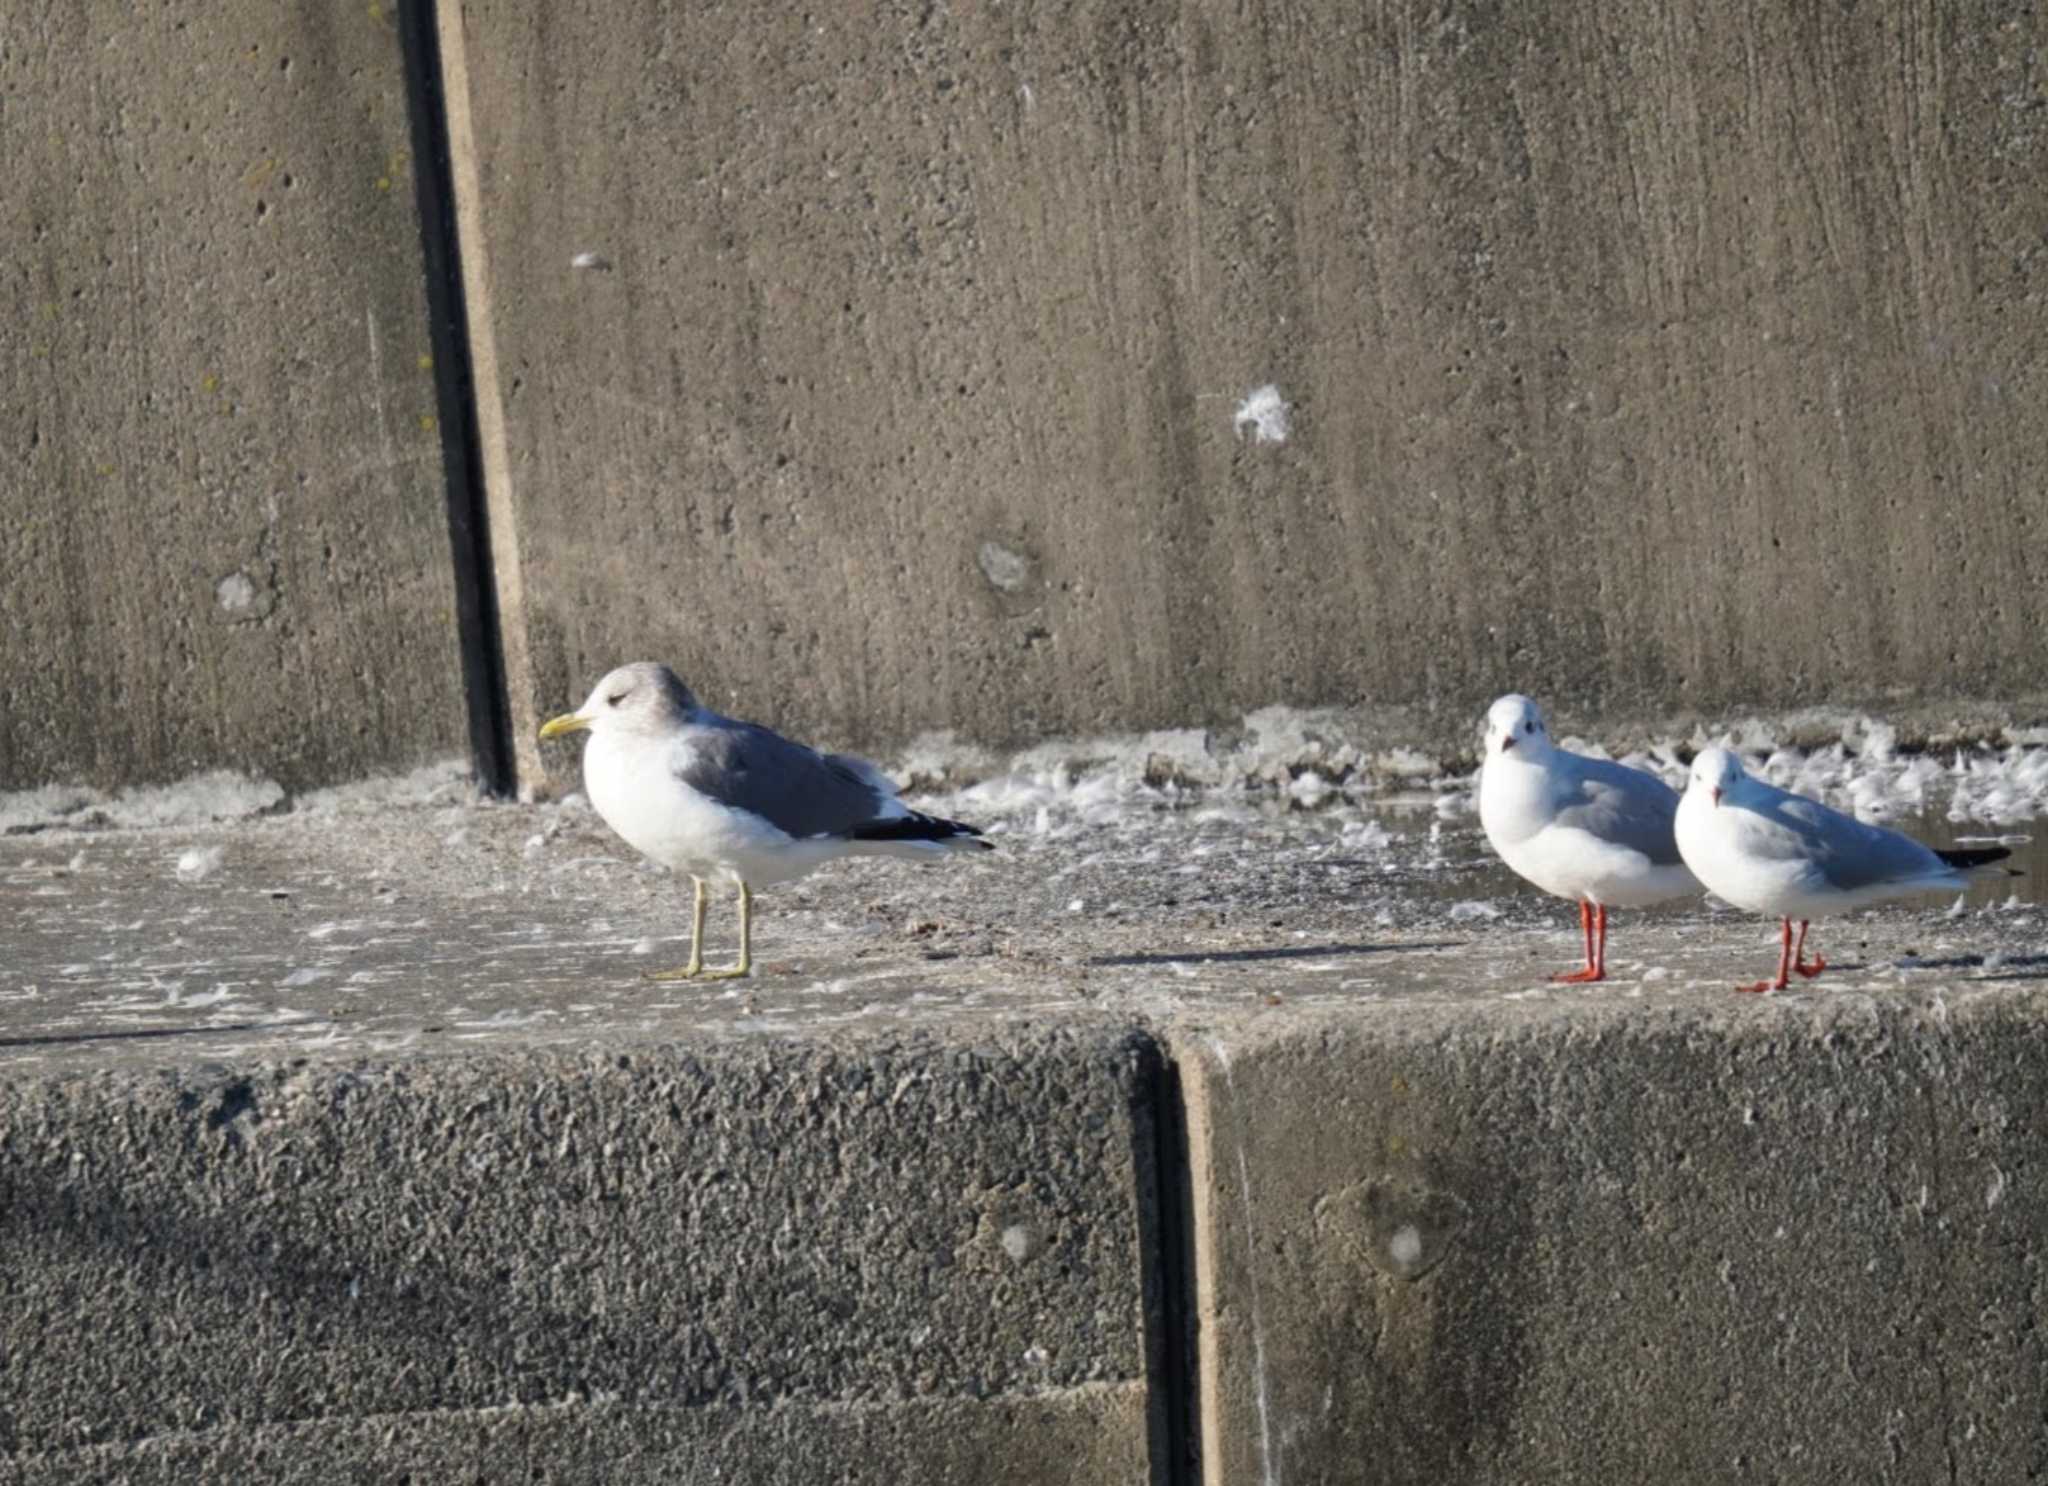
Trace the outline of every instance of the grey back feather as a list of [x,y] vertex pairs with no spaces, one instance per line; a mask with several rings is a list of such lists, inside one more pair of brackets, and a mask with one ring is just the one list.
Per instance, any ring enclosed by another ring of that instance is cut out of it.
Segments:
[[1859,821],[1818,802],[1773,788],[1768,793],[1757,791],[1760,798],[1740,804],[1791,837],[1787,856],[1804,856],[1828,887],[1841,892],[1852,892],[1952,872],[1928,847],[1900,833]]
[[759,815],[790,836],[797,838],[844,834],[877,818],[894,794],[880,774],[864,761],[820,753],[758,725],[701,713],[686,726],[671,758],[671,773],[690,788],[725,805]]
[[1674,818],[1679,799],[1677,793],[1651,774],[1609,761],[1572,754],[1573,766],[1581,777],[1568,787],[1555,817],[1558,824],[1581,829],[1598,838],[1640,852],[1657,866],[1677,865],[1681,860],[1675,837]]

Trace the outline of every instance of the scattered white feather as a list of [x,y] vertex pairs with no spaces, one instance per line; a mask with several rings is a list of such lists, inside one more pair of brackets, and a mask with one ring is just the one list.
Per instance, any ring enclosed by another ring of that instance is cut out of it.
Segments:
[[468,762],[451,756],[400,774],[375,776],[343,785],[309,791],[293,798],[293,812],[322,815],[365,813],[403,807],[462,805],[474,799],[476,791]]
[[1297,802],[1307,808],[1313,808],[1321,803],[1334,792],[1332,785],[1320,774],[1314,770],[1305,770],[1289,784],[1288,793]]
[[1346,823],[1341,830],[1340,838],[1346,849],[1377,852],[1386,849],[1396,838],[1394,833],[1378,821],[1366,819]]
[[244,818],[272,808],[285,798],[282,786],[264,778],[223,770],[202,774],[174,784],[127,789],[111,795],[83,786],[48,786],[0,796],[0,830],[98,824],[142,828],[189,825]]
[[51,825],[87,810],[105,798],[98,792],[82,786],[56,786],[52,785],[0,795],[0,832]]

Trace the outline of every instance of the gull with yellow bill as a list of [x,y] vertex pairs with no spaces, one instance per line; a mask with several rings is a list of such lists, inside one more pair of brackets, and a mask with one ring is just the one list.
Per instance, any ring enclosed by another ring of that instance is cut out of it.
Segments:
[[[586,731],[583,770],[588,799],[609,827],[644,856],[692,876],[695,887],[690,956],[685,967],[656,974],[651,979],[737,978],[751,973],[752,890],[791,879],[839,857],[868,854],[922,858],[992,848],[977,827],[912,811],[877,767],[853,756],[820,753],[757,724],[727,718],[704,706],[668,666],[638,661],[618,668],[599,681],[580,710],[549,720],[539,731],[543,740]],[[729,969],[706,971],[701,960],[707,878],[731,882],[739,891],[741,944],[738,962]]]

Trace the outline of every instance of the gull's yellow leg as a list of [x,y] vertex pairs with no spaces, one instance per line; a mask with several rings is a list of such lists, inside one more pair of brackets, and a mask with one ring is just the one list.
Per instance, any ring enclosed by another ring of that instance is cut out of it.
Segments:
[[749,976],[751,969],[751,889],[742,879],[739,886],[740,926],[741,943],[740,956],[737,964],[729,969],[705,972],[704,978],[711,980],[742,978]]
[[687,980],[697,977],[702,971],[701,947],[707,900],[704,880],[693,876],[694,897],[690,956],[687,965],[679,969],[649,973],[646,978],[653,981]]

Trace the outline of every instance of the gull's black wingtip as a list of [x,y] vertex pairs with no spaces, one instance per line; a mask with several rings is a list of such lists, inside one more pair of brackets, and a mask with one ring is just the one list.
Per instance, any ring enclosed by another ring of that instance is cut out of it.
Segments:
[[[1949,867],[1965,871],[1987,866],[2010,857],[2011,851],[2003,846],[1990,848],[1937,849],[1935,854]],[[2006,869],[2008,875],[2025,875],[2016,869]]]
[[849,839],[873,842],[922,842],[947,843],[962,846],[971,845],[992,851],[995,844],[984,840],[982,829],[967,823],[929,816],[913,812],[896,818],[868,822],[855,827],[847,833]]

